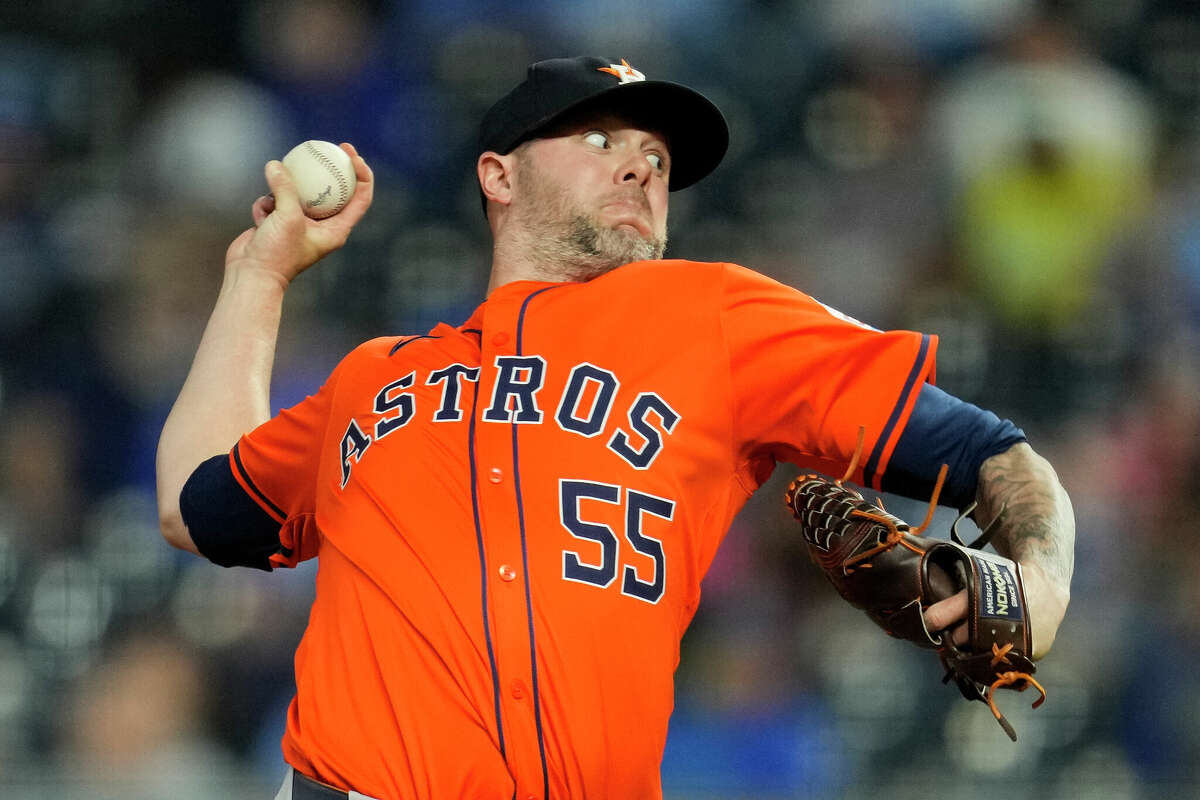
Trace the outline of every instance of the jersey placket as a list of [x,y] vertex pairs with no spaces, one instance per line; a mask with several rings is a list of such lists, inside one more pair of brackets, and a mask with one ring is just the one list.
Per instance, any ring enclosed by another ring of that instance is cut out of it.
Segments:
[[475,451],[480,522],[487,563],[487,590],[496,660],[496,668],[507,762],[517,782],[517,799],[544,798],[545,778],[534,661],[534,631],[528,605],[533,589],[526,571],[517,452],[521,419],[537,417],[526,401],[522,415],[521,402],[532,397],[527,389],[522,397],[513,396],[512,388],[538,376],[517,366],[521,313],[528,293],[490,298],[485,310],[481,338],[481,370],[475,424]]

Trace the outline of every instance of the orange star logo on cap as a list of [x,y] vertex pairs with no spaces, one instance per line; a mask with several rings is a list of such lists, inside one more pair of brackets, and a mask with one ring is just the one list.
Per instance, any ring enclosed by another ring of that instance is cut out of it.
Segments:
[[621,84],[645,80],[644,74],[632,67],[623,57],[620,65],[612,64],[608,67],[602,67],[597,70],[599,71],[611,74],[617,77]]

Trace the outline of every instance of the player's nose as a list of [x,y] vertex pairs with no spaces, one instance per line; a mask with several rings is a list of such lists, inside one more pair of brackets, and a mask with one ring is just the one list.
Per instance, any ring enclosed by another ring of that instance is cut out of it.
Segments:
[[625,159],[619,164],[615,175],[617,184],[629,183],[634,183],[642,187],[646,186],[653,172],[653,168],[643,153],[637,151]]

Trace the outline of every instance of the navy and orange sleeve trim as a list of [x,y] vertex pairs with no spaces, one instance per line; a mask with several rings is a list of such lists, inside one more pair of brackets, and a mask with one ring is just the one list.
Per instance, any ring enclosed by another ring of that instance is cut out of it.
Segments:
[[863,466],[863,484],[880,491],[880,479],[897,444],[900,432],[904,429],[914,406],[922,385],[933,380],[937,338],[923,333],[917,353],[895,405]]
[[281,519],[277,521],[262,503],[278,512],[278,508],[259,493],[252,497],[238,478],[249,481],[248,476],[235,474],[235,469],[241,469],[236,447],[231,456],[219,455],[206,460],[194,470],[181,491],[180,507],[183,520],[194,543],[201,554],[214,563],[224,567],[243,566],[272,571],[271,556],[284,550],[279,537]]
[[283,509],[269,499],[258,487],[250,476],[243,463],[240,453],[239,444],[235,444],[228,457],[236,480],[250,497],[280,524],[286,520],[287,514]]

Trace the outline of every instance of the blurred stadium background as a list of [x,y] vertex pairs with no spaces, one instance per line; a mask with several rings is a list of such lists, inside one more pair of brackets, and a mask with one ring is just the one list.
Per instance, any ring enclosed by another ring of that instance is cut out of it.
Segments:
[[[1016,420],[1057,467],[1075,502],[1079,531],[1074,599],[1054,652],[1038,671],[1050,700],[1034,713],[1025,694],[1002,699],[1022,738],[1011,745],[982,705],[964,703],[928,655],[888,639],[839,600],[805,559],[777,498],[791,470],[783,468],[734,525],[705,584],[704,602],[686,639],[663,775],[670,798],[1136,798],[1197,796],[1200,749],[1197,517],[1200,512],[1200,14],[1191,0],[689,0],[483,2],[46,0],[2,4],[0,33],[0,796],[7,798],[270,798],[283,774],[278,742],[292,685],[290,660],[312,596],[312,567],[272,574],[223,570],[171,550],[156,533],[152,462],[158,430],[187,368],[220,280],[225,245],[249,223],[249,203],[264,191],[261,166],[307,137],[355,142],[378,174],[377,203],[348,246],[295,284],[288,298],[275,378],[276,407],[297,402],[360,339],[464,320],[485,287],[489,241],[473,185],[474,128],[483,110],[537,59],[586,52],[626,59],[650,76],[681,80],[706,92],[728,113],[734,141],[726,162],[706,183],[672,198],[672,256],[739,262],[769,273],[876,327],[909,327],[940,335],[939,385]],[[917,517],[921,507],[893,500],[891,509]]]

